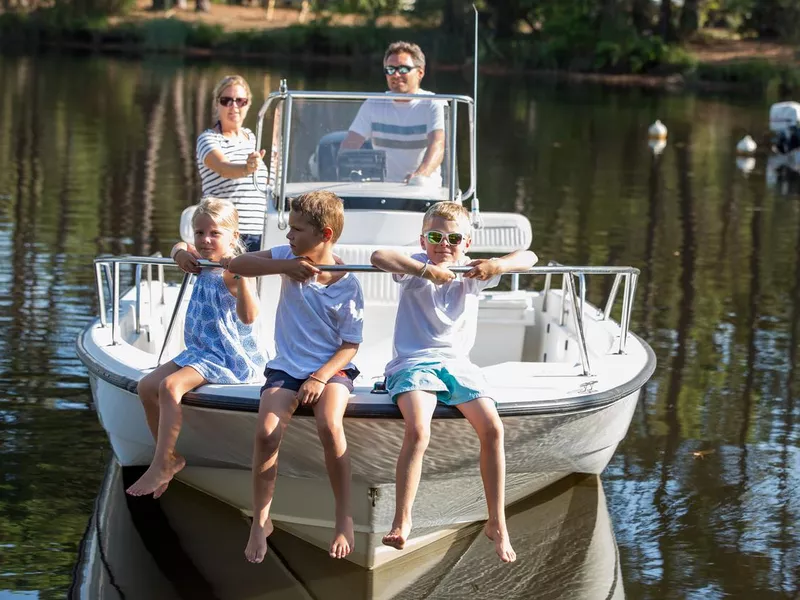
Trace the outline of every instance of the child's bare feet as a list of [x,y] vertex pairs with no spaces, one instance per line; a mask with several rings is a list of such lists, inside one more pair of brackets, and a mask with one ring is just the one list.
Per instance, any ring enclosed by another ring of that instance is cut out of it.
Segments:
[[153,497],[154,499],[158,499],[167,489],[169,485],[169,483],[163,483],[155,492],[154,490]]
[[508,533],[505,526],[499,527],[494,523],[488,521],[485,526],[484,531],[487,537],[494,542],[496,551],[501,560],[508,563],[516,561],[516,554],[511,545]]
[[405,524],[398,524],[394,523],[389,533],[382,538],[382,544],[393,547],[399,550],[403,549],[411,530],[411,523],[409,522]]
[[131,486],[126,491],[129,495],[138,496],[153,494],[159,491],[159,496],[165,491],[166,487],[172,479],[185,465],[185,459],[178,454],[174,454],[161,468],[153,463],[141,477]]
[[267,552],[267,537],[272,533],[274,528],[271,520],[269,517],[264,526],[260,526],[255,518],[253,521],[251,527],[248,543],[244,552],[246,558],[249,562],[256,563],[262,562]]
[[334,537],[331,543],[329,554],[332,558],[343,558],[350,554],[354,547],[354,530],[352,517],[347,516],[341,523],[337,520]]

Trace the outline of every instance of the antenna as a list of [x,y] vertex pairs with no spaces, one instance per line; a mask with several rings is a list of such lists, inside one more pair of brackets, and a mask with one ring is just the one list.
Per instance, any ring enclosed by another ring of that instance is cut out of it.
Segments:
[[[477,161],[477,135],[478,115],[477,111],[478,105],[478,40],[479,14],[475,4],[472,4],[474,15],[473,82],[473,112],[475,116],[473,125],[472,138],[472,144],[474,155],[473,160]],[[477,192],[477,181],[474,181],[475,191],[472,199],[471,210],[472,222],[473,228],[478,229],[482,228],[482,221],[480,214],[479,202]],[[475,176],[477,180],[477,165],[476,163]]]

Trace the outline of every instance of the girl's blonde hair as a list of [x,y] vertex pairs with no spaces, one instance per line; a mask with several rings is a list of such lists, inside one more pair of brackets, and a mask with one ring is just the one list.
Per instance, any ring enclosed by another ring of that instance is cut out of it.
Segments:
[[198,205],[192,217],[192,225],[194,226],[199,215],[208,215],[220,227],[234,231],[234,244],[233,251],[234,255],[239,255],[245,253],[246,249],[239,235],[239,218],[238,211],[232,203],[227,200],[211,197],[205,197]]
[[219,100],[222,94],[229,86],[239,85],[245,89],[248,100],[252,101],[252,94],[249,86],[246,80],[241,75],[228,75],[218,82],[213,91],[212,108],[212,115],[213,119],[218,120],[219,116]]

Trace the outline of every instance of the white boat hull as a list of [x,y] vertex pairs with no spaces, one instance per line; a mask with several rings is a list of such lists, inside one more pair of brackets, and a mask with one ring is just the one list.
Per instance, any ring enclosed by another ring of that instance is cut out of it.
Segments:
[[[371,569],[412,552],[470,523],[487,518],[483,489],[478,468],[479,447],[475,433],[465,419],[435,418],[414,511],[414,532],[404,551],[398,551],[381,545],[380,539],[390,528],[394,512],[395,492],[395,465],[403,436],[402,418],[346,418],[345,425],[353,472],[353,514],[356,533],[355,551],[350,560]],[[509,504],[528,496],[570,473],[600,474],[625,435],[640,394],[638,389],[603,407],[573,412],[511,415],[503,416],[507,466],[506,498]],[[180,480],[251,515],[251,474],[252,442],[256,424],[257,386],[236,386],[252,399],[253,410],[230,410],[207,408],[186,403],[178,451],[187,458],[188,466],[177,476]],[[333,530],[333,499],[313,416],[295,416],[284,438],[280,452],[279,477],[271,515],[278,527],[320,547],[328,548]],[[92,372],[91,381],[97,412],[121,466],[149,465],[154,446],[139,399],[127,386],[116,385]]]

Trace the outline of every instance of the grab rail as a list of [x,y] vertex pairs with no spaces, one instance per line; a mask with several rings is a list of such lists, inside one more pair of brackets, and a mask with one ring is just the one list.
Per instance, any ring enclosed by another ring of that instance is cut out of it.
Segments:
[[[597,312],[601,320],[608,320],[617,296],[620,283],[624,282],[619,344],[617,354],[624,354],[629,333],[634,294],[640,271],[636,267],[594,266],[566,266],[552,262],[546,266],[539,266],[523,271],[511,271],[507,275],[545,275],[545,281],[542,293],[542,312],[547,312],[553,274],[562,276],[562,288],[559,324],[563,327],[568,310],[567,301],[573,308],[572,313],[573,323],[577,337],[583,375],[592,375],[585,335],[584,318],[586,287],[585,275],[614,275],[615,279],[603,309]],[[151,269],[154,264],[158,266],[157,280],[161,287],[161,304],[165,303],[163,266],[178,267],[172,259],[155,256],[145,257],[122,256],[118,257],[101,257],[94,260],[97,291],[101,326],[107,327],[106,302],[103,289],[103,273],[112,283],[112,320],[112,344],[119,344],[120,265],[134,265],[136,286],[135,305],[135,325],[137,333],[141,331],[141,266],[148,266],[147,278],[150,289],[149,309],[152,317],[152,282]],[[183,279],[158,358],[160,364],[173,332],[179,310],[192,276],[187,273]],[[383,273],[382,269],[369,265],[318,265],[319,271],[369,273]],[[198,265],[203,268],[221,268],[219,263],[198,259]],[[468,266],[448,267],[453,273],[466,273],[473,268]],[[573,279],[578,276],[577,287]]]

